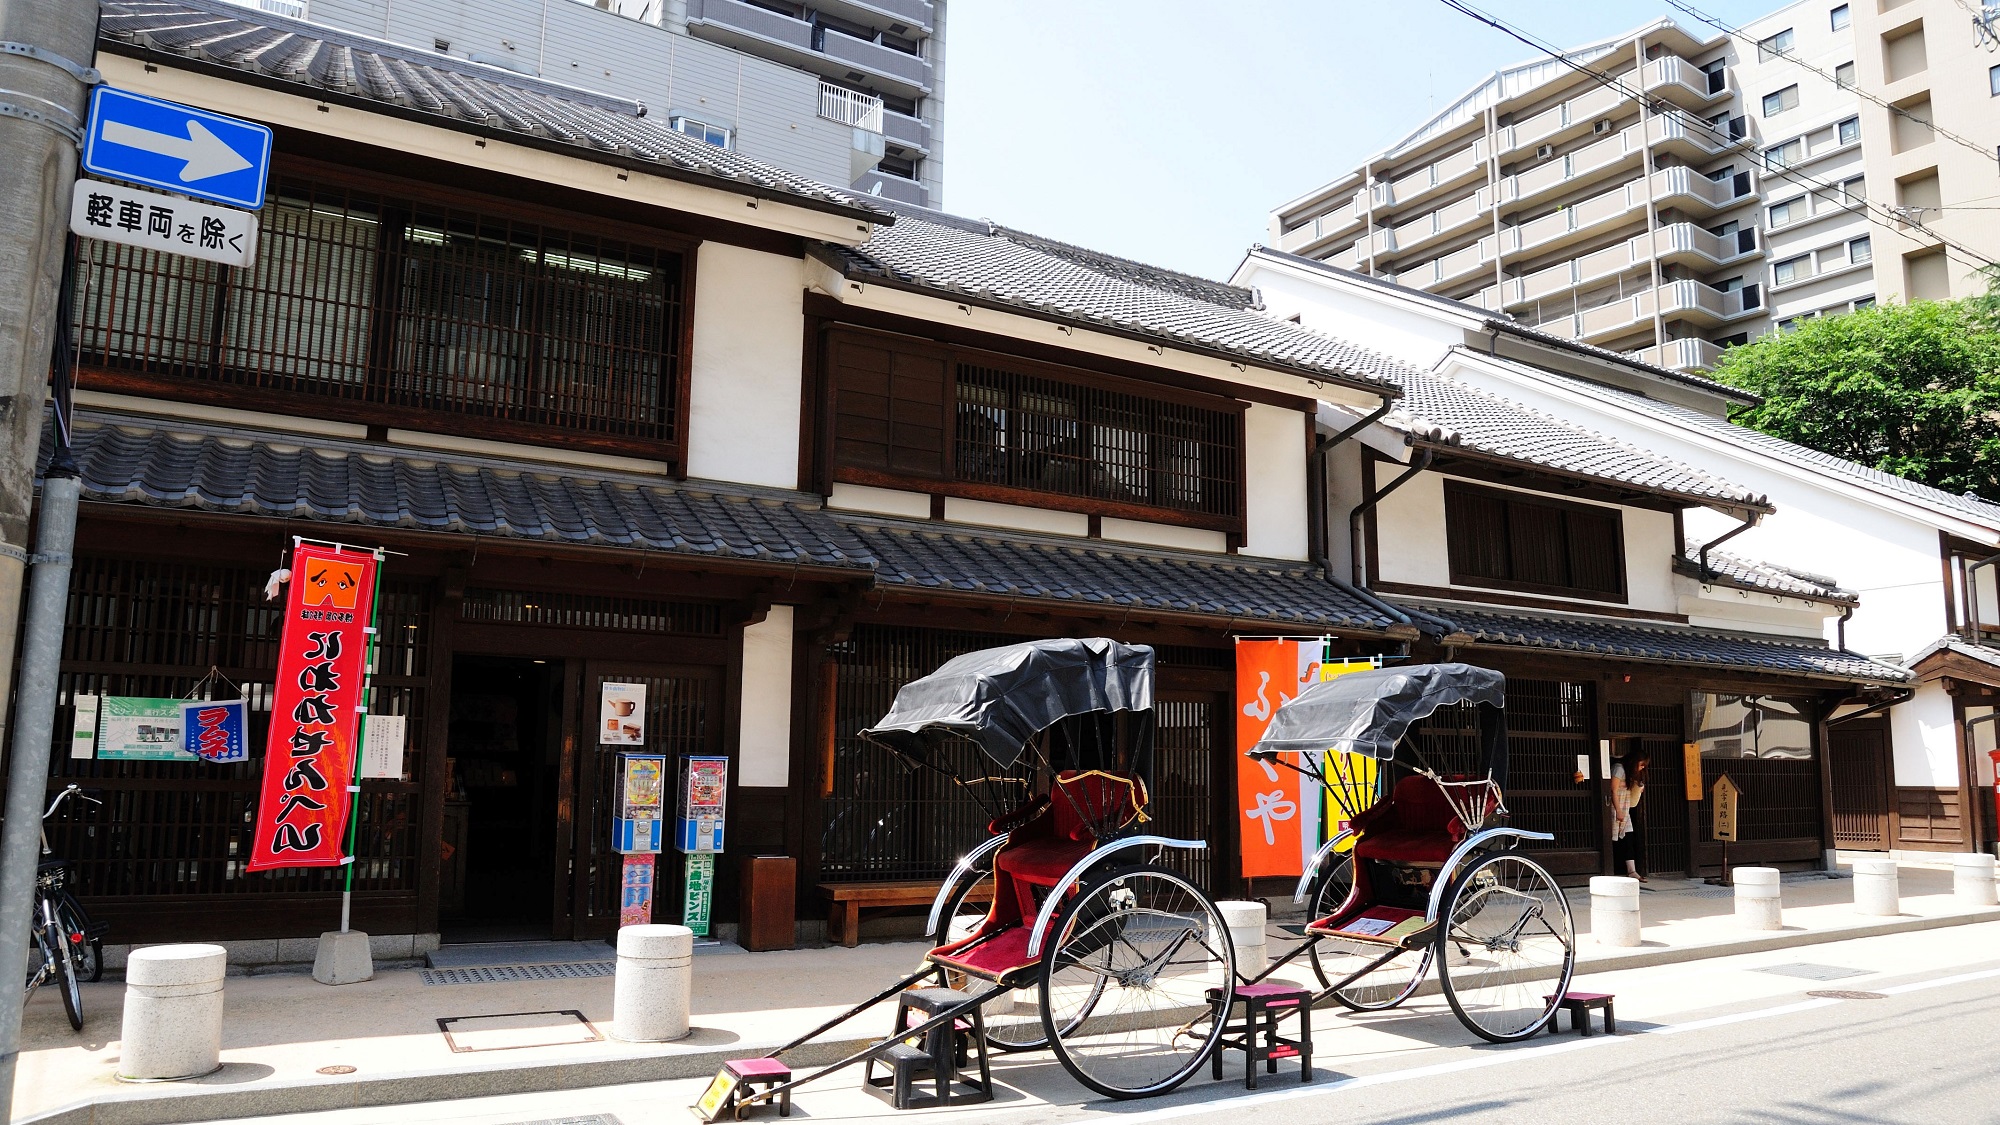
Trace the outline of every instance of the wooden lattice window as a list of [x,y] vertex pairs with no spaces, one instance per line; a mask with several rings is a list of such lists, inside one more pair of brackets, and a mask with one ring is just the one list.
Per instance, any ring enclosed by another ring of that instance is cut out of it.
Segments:
[[460,605],[461,620],[499,624],[536,625],[604,631],[620,631],[721,637],[723,630],[722,606],[714,603],[685,602],[623,597],[476,589],[468,589]]
[[826,359],[833,391],[832,459],[835,479],[1227,530],[1242,527],[1244,457],[1242,404],[1218,397],[1170,390],[1089,372],[908,338],[842,329],[830,333]]
[[83,242],[74,333],[86,384],[398,426],[450,426],[451,431],[637,451],[678,461],[682,426],[688,254],[672,244],[611,237],[511,218],[481,204],[450,204],[392,191],[364,190],[298,174],[277,177],[263,214],[255,266],[237,268],[94,240]]
[[1619,602],[1627,600],[1621,511],[1617,509],[1581,504],[1472,485],[1446,480],[1444,490],[1450,581],[1455,585],[1509,589]]

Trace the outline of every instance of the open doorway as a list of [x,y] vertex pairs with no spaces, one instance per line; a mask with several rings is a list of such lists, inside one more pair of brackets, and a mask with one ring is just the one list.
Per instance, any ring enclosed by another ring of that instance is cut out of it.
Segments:
[[450,768],[445,806],[439,920],[445,942],[546,940],[552,937],[561,713],[561,661],[463,655],[454,658],[448,745]]

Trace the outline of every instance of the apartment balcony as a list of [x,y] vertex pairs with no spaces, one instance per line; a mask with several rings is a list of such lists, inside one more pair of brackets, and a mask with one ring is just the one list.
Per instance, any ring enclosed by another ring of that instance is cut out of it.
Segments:
[[1536,326],[1598,344],[1629,332],[1653,319],[1656,304],[1662,319],[1690,323],[1706,329],[1763,313],[1760,288],[1748,285],[1728,292],[1693,280],[1679,280],[1585,309],[1543,320]]
[[1718,362],[1723,349],[1718,345],[1704,339],[1682,339],[1669,341],[1662,345],[1639,349],[1630,353],[1635,359],[1673,370],[1690,371],[1711,371]]
[[820,39],[825,58],[850,66],[879,81],[885,79],[904,88],[905,92],[919,96],[930,92],[931,64],[921,57],[827,29],[822,31]]
[[1633,125],[1564,155],[1503,179],[1501,199],[1508,204],[1530,203],[1543,196],[1561,191],[1571,191],[1636,167],[1640,162],[1643,143],[1640,126]]
[[1653,116],[1647,122],[1652,143],[1658,151],[1674,154],[1688,160],[1705,161],[1721,154],[1732,146],[1731,133],[1707,126],[1692,126],[1679,116]]
[[1676,223],[1661,227],[1654,235],[1655,252],[1663,264],[1686,264],[1700,270],[1713,269],[1761,254],[1757,231],[1746,227],[1727,235],[1716,235],[1691,223]]
[[1427,262],[1409,266],[1397,272],[1395,279],[1398,284],[1424,289],[1431,289],[1465,279],[1482,271],[1490,272],[1492,268],[1491,248],[1491,237]]
[[920,57],[850,36],[738,0],[688,0],[688,33],[838,80],[869,80],[915,97],[930,92],[931,64]]
[[1726,210],[1748,200],[1754,190],[1750,172],[1737,172],[1720,180],[1713,180],[1687,167],[1674,167],[1655,171],[1653,178],[1653,198],[1660,205],[1673,205],[1689,211],[1710,214]]
[[[1643,233],[1599,250],[1484,288],[1474,301],[1490,308],[1514,308],[1539,302],[1647,265],[1647,237]],[[1727,236],[1716,236],[1693,224],[1679,223],[1662,227],[1653,234],[1654,247],[1663,264],[1682,263],[1704,270],[1721,267],[1759,253],[1756,232],[1744,229]]]
[[[868,26],[883,26],[886,22],[891,32],[913,38],[928,36],[933,28],[934,9],[930,0],[814,0],[813,7],[834,16]],[[909,29],[915,29],[921,34],[912,34]]]
[[822,82],[819,89],[818,116],[823,119],[877,133],[884,133],[884,106],[879,97],[850,90]]
[[886,110],[882,113],[883,133],[891,141],[907,149],[928,153],[930,149],[931,127],[925,120]]
[[930,207],[929,190],[920,182],[871,170],[852,182],[852,190],[868,195],[872,195],[918,206]]
[[1678,56],[1667,56],[1647,62],[1642,72],[1644,88],[1648,93],[1665,99],[1686,109],[1703,109],[1731,95],[1726,69],[1710,75]]
[[1358,192],[1338,203],[1339,205],[1290,230],[1281,233],[1278,240],[1278,249],[1293,253],[1304,253],[1307,248],[1326,239],[1339,237],[1362,225],[1367,218],[1366,195]]
[[1634,179],[1612,190],[1501,231],[1502,252],[1509,255],[1527,252],[1545,253],[1599,235],[1608,227],[1642,220],[1645,202],[1641,181]]
[[1482,223],[1491,224],[1491,197],[1488,189],[1482,189],[1442,207],[1418,215],[1415,219],[1392,228],[1393,238],[1391,248],[1400,255],[1414,252],[1437,240],[1463,234]]
[[1629,100],[1615,88],[1594,84],[1579,95],[1523,120],[1501,128],[1498,132],[1501,155],[1505,156],[1558,137],[1573,129],[1586,127],[1629,104]]
[[1360,270],[1363,264],[1362,245],[1358,243],[1326,256],[1322,260],[1331,266],[1351,270]]
[[1486,158],[1485,143],[1482,139],[1435,160],[1401,177],[1377,186],[1377,207],[1406,207],[1433,193],[1447,191],[1482,174]]
[[788,62],[812,56],[812,26],[807,22],[736,0],[688,0],[688,21],[690,32],[704,38],[713,38],[764,55],[764,48],[776,47]]

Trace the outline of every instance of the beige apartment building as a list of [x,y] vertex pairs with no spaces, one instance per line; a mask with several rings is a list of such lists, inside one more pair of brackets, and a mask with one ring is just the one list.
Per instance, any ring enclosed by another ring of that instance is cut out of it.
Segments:
[[[1711,367],[1723,348],[1804,317],[1864,307],[1883,297],[1958,295],[1973,284],[1964,264],[1946,264],[1928,230],[1975,248],[1999,241],[1977,211],[1952,212],[1951,202],[2000,205],[2000,177],[1990,136],[1983,164],[1960,144],[1947,158],[1927,130],[1912,124],[1929,111],[1967,119],[1964,131],[1980,137],[1999,132],[1984,51],[1959,0],[1910,0],[1883,14],[1872,0],[1801,0],[1741,28],[1702,27],[1700,36],[1665,18],[1628,34],[1497,72],[1393,145],[1335,181],[1282,206],[1272,216],[1271,242],[1278,248],[1498,311],[1550,332],[1682,370]],[[1925,230],[1897,219],[1882,200],[1895,184],[1898,205],[1945,209],[1916,213]],[[1893,113],[1869,100],[1877,91],[1908,113]]]

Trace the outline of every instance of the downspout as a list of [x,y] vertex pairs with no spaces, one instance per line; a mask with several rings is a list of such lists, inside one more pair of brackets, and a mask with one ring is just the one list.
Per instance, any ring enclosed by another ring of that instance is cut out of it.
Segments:
[[1407,470],[1394,479],[1390,484],[1356,507],[1350,515],[1351,568],[1353,585],[1365,588],[1373,575],[1364,576],[1363,565],[1362,521],[1364,517],[1378,505],[1380,501],[1393,493],[1414,476],[1428,468],[1434,459],[1434,451],[1427,448],[1420,451]]
[[1704,581],[1711,580],[1716,576],[1707,563],[1710,550],[1758,525],[1761,521],[1763,512],[1752,512],[1738,527],[1713,540],[1704,543],[1698,554],[1698,576]]
[[[1327,457],[1332,448],[1351,438],[1386,415],[1394,406],[1393,400],[1385,400],[1378,409],[1336,434],[1316,440],[1308,466],[1309,528],[1312,559],[1326,582],[1400,624],[1422,631],[1407,613],[1367,591],[1339,579],[1332,573],[1328,540],[1328,508],[1331,500],[1327,490]],[[1404,655],[1408,654],[1408,643],[1404,641]]]
[[1856,605],[1848,605],[1839,616],[1836,627],[1837,649],[1841,651],[1846,651],[1845,632],[1846,625],[1856,611]]

